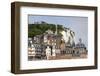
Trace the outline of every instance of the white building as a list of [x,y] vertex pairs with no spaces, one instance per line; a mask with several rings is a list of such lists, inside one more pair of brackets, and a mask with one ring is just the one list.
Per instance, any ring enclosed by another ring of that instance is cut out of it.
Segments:
[[46,50],[46,55],[47,59],[49,59],[51,55],[51,49],[48,45],[46,49],[45,52]]
[[52,51],[52,56],[56,56],[56,50],[55,46],[53,46]]

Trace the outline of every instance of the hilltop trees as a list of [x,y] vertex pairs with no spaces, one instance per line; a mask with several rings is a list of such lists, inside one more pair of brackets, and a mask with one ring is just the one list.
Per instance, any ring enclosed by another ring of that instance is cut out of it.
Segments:
[[[40,23],[28,24],[28,37],[33,37],[33,36],[42,34],[47,30],[49,29],[53,31],[54,33],[56,30],[56,25],[54,24],[49,24],[45,22],[42,22]],[[57,25],[57,30],[58,34],[60,34],[59,31],[63,30],[63,25]]]

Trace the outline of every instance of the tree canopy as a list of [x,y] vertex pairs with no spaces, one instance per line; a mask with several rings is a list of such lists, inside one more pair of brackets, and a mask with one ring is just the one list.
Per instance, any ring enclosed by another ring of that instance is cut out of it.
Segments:
[[[45,31],[47,31],[49,29],[53,31],[54,33],[56,30],[56,25],[54,24],[42,23],[38,23],[40,24],[28,24],[28,36],[31,37],[36,36],[34,35],[39,35],[45,33]],[[63,25],[57,25],[57,30],[59,34],[59,31],[63,30]]]

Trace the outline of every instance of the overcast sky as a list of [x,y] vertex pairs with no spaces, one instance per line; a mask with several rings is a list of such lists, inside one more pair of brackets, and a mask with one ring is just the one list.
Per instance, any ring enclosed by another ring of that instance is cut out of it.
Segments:
[[75,32],[75,43],[77,44],[79,42],[79,38],[81,38],[83,43],[84,43],[87,48],[88,46],[88,18],[86,17],[75,17],[71,16],[73,17],[69,16],[51,16],[37,15],[29,15],[28,18],[28,23],[30,24],[34,24],[34,22],[39,22],[44,21],[48,23],[54,24],[58,24],[65,25],[63,26],[69,28]]

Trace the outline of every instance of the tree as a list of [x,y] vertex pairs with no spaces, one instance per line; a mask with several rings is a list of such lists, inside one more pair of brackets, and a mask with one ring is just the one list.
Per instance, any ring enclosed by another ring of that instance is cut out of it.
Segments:
[[[54,33],[56,30],[56,25],[54,24],[48,24],[45,22],[46,23],[34,24],[28,24],[28,36],[31,37],[36,36],[34,35],[39,35],[45,33],[45,31],[49,29],[53,31]],[[57,25],[58,27],[57,26],[58,32],[58,34],[60,34],[59,31],[63,30],[63,26],[62,28],[63,25]]]

